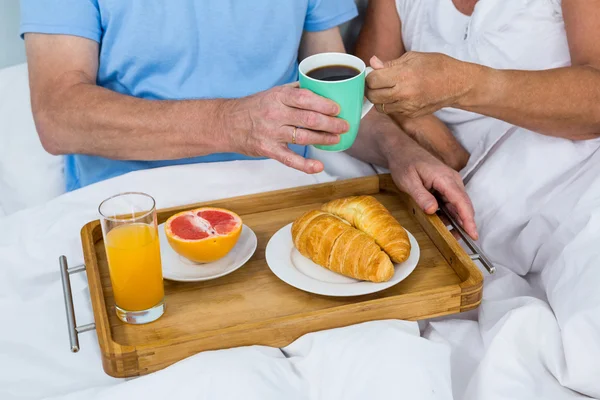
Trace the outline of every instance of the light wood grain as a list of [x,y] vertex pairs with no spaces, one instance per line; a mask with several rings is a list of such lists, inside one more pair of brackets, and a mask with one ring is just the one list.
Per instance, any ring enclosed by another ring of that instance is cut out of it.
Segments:
[[[305,333],[373,320],[393,318],[415,320],[456,313],[476,307],[481,300],[482,280],[481,273],[446,229],[437,216],[426,216],[407,197],[397,192],[389,176],[383,175],[209,202],[211,206],[228,208],[240,214],[245,224],[253,229],[258,239],[257,251],[248,263],[230,275],[206,282],[184,283],[165,281],[166,314],[157,321],[147,325],[135,326],[122,323],[116,316],[106,257],[99,224],[96,220],[83,227],[82,239],[99,342],[105,370],[109,375],[120,377],[133,376],[152,372],[200,351],[256,344],[275,346],[285,346]],[[282,282],[270,271],[265,261],[265,248],[269,239],[277,230],[308,210],[318,208],[325,202],[336,198],[359,194],[370,194],[379,199],[418,241],[421,253],[418,266],[410,276],[396,286],[375,294],[350,298],[340,298],[320,296],[301,291]],[[159,224],[176,212],[209,204],[196,204],[158,211]]]

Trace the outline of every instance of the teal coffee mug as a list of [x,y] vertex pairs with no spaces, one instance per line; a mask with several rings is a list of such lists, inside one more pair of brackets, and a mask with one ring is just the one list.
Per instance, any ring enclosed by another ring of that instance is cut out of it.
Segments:
[[366,66],[362,60],[354,56],[343,53],[320,53],[304,59],[299,66],[299,82],[301,87],[334,101],[340,106],[341,110],[338,117],[348,121],[351,130],[341,135],[340,142],[334,145],[314,145],[318,149],[337,152],[349,149],[353,144],[357,136],[361,120],[374,105],[364,98],[365,77],[373,70]]

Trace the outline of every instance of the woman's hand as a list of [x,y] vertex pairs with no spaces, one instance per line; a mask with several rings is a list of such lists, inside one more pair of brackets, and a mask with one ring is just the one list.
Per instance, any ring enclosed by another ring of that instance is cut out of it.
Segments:
[[375,69],[366,79],[366,96],[376,107],[380,112],[389,113],[397,113],[411,118],[431,114],[444,107],[456,106],[473,88],[479,77],[478,75],[482,67],[475,64],[465,63],[440,53],[427,53],[409,52],[395,60],[384,63],[375,56],[370,59],[371,66]]

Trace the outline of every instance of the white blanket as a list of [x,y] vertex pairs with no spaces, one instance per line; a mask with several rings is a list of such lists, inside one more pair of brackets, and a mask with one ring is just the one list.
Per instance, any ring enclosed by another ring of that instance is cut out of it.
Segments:
[[[472,155],[467,171],[476,171],[466,186],[475,206],[482,248],[498,269],[497,276],[487,280],[484,290],[484,299],[478,311],[465,316],[466,321],[457,320],[431,323],[424,332],[426,337],[453,345],[453,388],[456,399],[567,399],[588,396],[600,399],[600,267],[600,182],[598,175],[600,168],[599,140],[578,143],[542,136],[519,128],[508,138],[504,135],[509,125],[478,114],[448,108],[436,113]],[[461,60],[478,63],[499,69],[542,70],[570,65],[571,59],[559,0],[479,0],[471,18],[461,14],[450,0],[413,1],[397,0],[396,4],[402,23],[402,36],[407,50],[444,53]],[[478,319],[479,323],[467,319]]]
[[[451,399],[449,347],[421,338],[417,324],[399,321],[382,321],[308,335],[282,350],[263,347],[251,347],[199,354],[158,373],[139,379],[127,381],[111,378],[103,373],[95,331],[80,335],[81,352],[70,354],[62,292],[57,258],[67,254],[71,267],[83,261],[79,232],[82,225],[97,217],[97,206],[101,200],[114,193],[130,190],[143,191],[154,196],[160,208],[201,201],[330,181],[337,178],[324,173],[312,177],[289,169],[274,161],[251,161],[171,167],[133,173],[61,196],[44,205],[20,211],[0,219],[0,312],[2,324],[0,331],[0,400],[51,397],[113,399],[149,398],[252,399],[312,398],[339,399],[389,398],[401,395],[414,399]],[[85,275],[72,275],[73,294],[78,324],[90,323],[93,319]],[[363,174],[374,171],[347,164],[345,170]],[[338,154],[336,162],[343,162],[344,155]]]
[[306,335],[282,350],[260,346],[248,347],[201,353],[154,374],[104,389],[92,389],[74,393],[62,399],[131,399],[135,398],[162,399],[247,399],[251,400],[278,399],[386,399],[402,395],[412,399],[451,399],[449,352],[447,346],[431,342],[419,337],[418,328],[415,323],[396,321],[378,321]]
[[[111,194],[126,190],[141,190],[154,195],[160,207],[334,180],[332,175],[305,176],[271,161],[185,166],[137,172],[59,197],[45,205],[24,210],[0,219],[0,312],[3,328],[0,332],[0,399],[53,397],[126,399],[139,396],[162,399],[167,392],[171,398],[365,398],[451,398],[449,374],[455,399],[547,399],[600,398],[600,294],[598,290],[600,249],[597,243],[600,231],[600,140],[575,143],[518,130],[491,153],[474,154],[473,159],[484,160],[467,185],[476,209],[482,239],[480,244],[499,270],[495,277],[486,276],[483,304],[477,311],[432,322],[425,327],[424,338],[419,338],[415,323],[383,321],[308,335],[281,351],[260,346],[199,354],[161,372],[128,382],[107,377],[102,371],[95,332],[81,335],[81,352],[73,355],[69,352],[57,257],[66,253],[72,266],[82,262],[79,227],[95,217],[98,202]],[[75,275],[72,280],[78,322],[82,324],[93,320],[85,276]]]
[[496,276],[488,278],[484,290],[484,298],[478,312],[465,317],[478,317],[479,322],[456,320],[430,323],[424,337],[453,345],[453,382],[455,399],[547,399],[600,398],[600,247],[598,243],[600,235],[600,139],[579,143],[548,137],[519,129],[505,138],[493,153],[473,154],[473,159],[484,159],[483,163],[469,181],[467,188],[476,209],[482,249],[499,270]]

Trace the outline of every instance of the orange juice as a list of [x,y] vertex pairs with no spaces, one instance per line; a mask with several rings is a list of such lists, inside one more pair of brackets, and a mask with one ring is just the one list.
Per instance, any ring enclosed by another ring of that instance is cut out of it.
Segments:
[[105,242],[110,274],[116,305],[120,308],[127,311],[140,311],[149,309],[157,305],[164,297],[164,292],[161,263],[159,239],[156,229],[151,225],[140,223],[133,223],[115,227],[106,234]]

